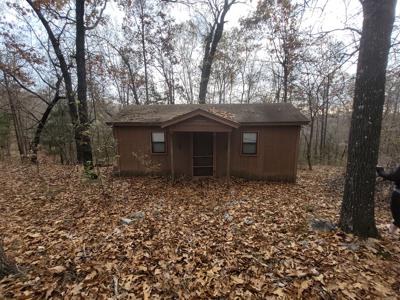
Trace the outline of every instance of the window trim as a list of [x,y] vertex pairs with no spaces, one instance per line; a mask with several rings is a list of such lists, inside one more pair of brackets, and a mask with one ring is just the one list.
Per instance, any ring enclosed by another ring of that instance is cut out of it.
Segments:
[[[244,156],[257,156],[258,154],[259,144],[258,146],[259,140],[259,132],[257,131],[241,131],[241,155]],[[256,135],[256,142],[254,143],[244,143],[243,138],[244,140],[244,134],[247,133],[255,133]],[[256,149],[255,153],[244,153],[243,150],[243,145],[245,144],[254,144],[256,145]]]
[[[167,136],[166,131],[162,130],[152,130],[150,136],[150,142],[151,154],[154,155],[166,155],[168,152]],[[162,143],[160,142],[153,142],[153,133],[163,133],[164,135],[164,152],[154,152],[153,143]]]

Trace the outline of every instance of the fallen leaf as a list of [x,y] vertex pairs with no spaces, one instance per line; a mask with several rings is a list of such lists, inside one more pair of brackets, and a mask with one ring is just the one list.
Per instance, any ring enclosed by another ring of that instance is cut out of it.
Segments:
[[63,272],[67,269],[63,266],[56,266],[48,269],[51,273],[56,274],[58,274]]

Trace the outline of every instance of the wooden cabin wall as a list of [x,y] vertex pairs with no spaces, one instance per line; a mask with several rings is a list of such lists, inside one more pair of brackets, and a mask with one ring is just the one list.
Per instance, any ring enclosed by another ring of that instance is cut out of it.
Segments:
[[[231,131],[231,175],[248,178],[282,180],[295,182],[296,181],[300,126],[247,126]],[[128,175],[151,174],[170,174],[170,137],[166,129],[167,152],[163,154],[151,154],[151,132],[161,130],[158,126],[149,127],[129,126],[125,127],[114,127],[114,135],[116,139],[119,156],[119,169],[122,174]],[[174,132],[174,162],[176,175],[192,176],[192,141],[190,132]],[[216,177],[226,177],[227,161],[227,150],[228,132],[218,132],[216,138]],[[241,154],[242,140],[242,132],[258,132],[258,138],[257,155],[245,155]]]
[[226,176],[227,166],[227,160],[228,138],[228,133],[217,133],[216,140],[216,177],[220,178]]
[[[250,127],[242,127],[232,132],[231,143],[231,174],[235,176],[250,178],[259,178],[289,181],[295,182],[297,171],[298,147],[300,130],[300,126],[252,126]],[[241,153],[242,139],[242,132],[257,132],[258,136],[257,155],[245,155]]]
[[151,148],[151,133],[154,131],[161,131],[160,127],[151,127],[127,126],[125,127],[114,127],[114,136],[117,142],[117,147],[119,156],[118,163],[119,172],[123,175],[157,174],[170,174],[169,139],[167,132],[166,133],[166,153],[158,154],[153,154]]

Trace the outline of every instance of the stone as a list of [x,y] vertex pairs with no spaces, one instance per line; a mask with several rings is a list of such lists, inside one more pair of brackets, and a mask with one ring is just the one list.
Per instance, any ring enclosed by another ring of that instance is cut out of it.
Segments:
[[126,218],[121,218],[120,220],[122,224],[127,225],[131,224],[133,221],[132,219]]
[[228,212],[225,212],[224,215],[224,217],[223,217],[225,221],[230,222],[234,219],[233,218]]
[[310,226],[312,230],[323,232],[330,232],[335,230],[336,228],[336,226],[331,222],[326,220],[318,219],[312,219],[310,222]]
[[244,220],[244,224],[249,225],[250,225],[254,224],[254,220],[250,217],[246,217]]
[[137,212],[136,212],[129,216],[129,218],[136,220],[140,220],[144,219],[145,215],[143,211],[139,211]]
[[308,240],[303,240],[298,243],[304,247],[308,246],[309,242]]
[[360,245],[356,243],[344,243],[341,245],[348,249],[352,251],[358,251],[360,247]]

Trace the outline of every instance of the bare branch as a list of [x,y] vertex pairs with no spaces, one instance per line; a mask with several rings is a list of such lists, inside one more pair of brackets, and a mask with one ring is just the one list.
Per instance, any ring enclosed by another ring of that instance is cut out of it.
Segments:
[[85,30],[92,30],[97,27],[97,26],[101,20],[103,15],[104,10],[106,9],[107,1],[108,0],[104,0],[104,4],[97,19],[93,25],[91,26],[87,26],[86,25]]

